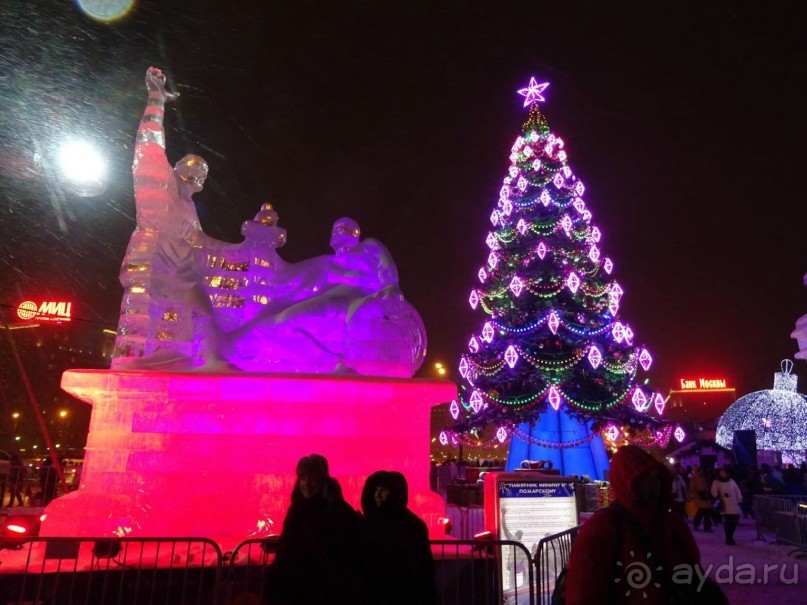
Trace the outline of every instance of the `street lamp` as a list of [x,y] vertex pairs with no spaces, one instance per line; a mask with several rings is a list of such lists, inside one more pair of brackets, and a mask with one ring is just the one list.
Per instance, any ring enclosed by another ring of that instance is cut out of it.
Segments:
[[444,376],[445,375],[447,371],[443,364],[440,362],[436,362],[434,365],[435,369],[440,376]]

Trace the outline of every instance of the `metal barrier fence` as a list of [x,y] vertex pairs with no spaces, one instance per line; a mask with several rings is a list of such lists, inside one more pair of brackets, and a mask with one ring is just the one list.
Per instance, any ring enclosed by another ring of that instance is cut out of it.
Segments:
[[466,507],[460,506],[453,504],[446,504],[446,516],[449,520],[452,528],[451,535],[460,540],[471,540],[475,535],[484,531],[484,509],[480,506],[473,505]]
[[4,558],[0,602],[70,605],[175,605],[217,605],[222,571],[222,555],[217,543],[201,538],[50,538],[33,538],[21,544],[19,550]]
[[572,546],[581,526],[577,526],[565,531],[545,537],[539,541],[534,560],[536,579],[536,604],[541,605],[551,605],[551,600],[555,585],[556,578],[568,563]]
[[[32,538],[15,551],[4,552],[0,586],[0,603],[78,605],[229,605],[236,603],[264,603],[270,583],[270,565],[274,559],[276,542],[254,539],[240,543],[225,560],[219,547],[211,540],[192,538]],[[535,562],[524,545],[517,541],[481,540],[431,540],[434,557],[438,605],[536,605]],[[551,536],[541,541],[543,552],[555,547]],[[548,575],[539,565],[538,572]]]
[[763,533],[773,534],[777,542],[787,544],[795,548],[788,554],[807,554],[807,496],[767,495],[754,495],[753,506],[756,517],[757,539],[764,540]]

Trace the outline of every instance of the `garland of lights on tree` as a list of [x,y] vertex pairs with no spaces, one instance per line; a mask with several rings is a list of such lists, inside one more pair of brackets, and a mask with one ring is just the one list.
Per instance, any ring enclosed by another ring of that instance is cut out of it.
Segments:
[[613,277],[614,262],[602,252],[602,236],[583,198],[586,188],[570,168],[565,142],[551,131],[538,105],[548,85],[532,78],[528,87],[519,91],[530,114],[511,150],[510,164],[490,219],[491,227],[485,241],[490,252],[477,275],[479,284],[469,294],[470,307],[487,315],[479,332],[472,336],[458,366],[464,380],[458,400],[449,407],[456,424],[439,436],[442,444],[485,446],[515,438],[530,439],[518,426],[537,422],[548,406],[566,411],[581,422],[593,421],[593,434],[573,442],[540,442],[543,447],[570,447],[601,435],[611,442],[666,446],[671,436],[683,442],[685,432],[661,419],[666,401],[662,395],[637,384],[637,373],[650,369],[653,359],[647,347],[635,345],[635,335],[629,324],[618,316],[623,289]]
[[732,448],[734,432],[740,430],[755,430],[757,449],[763,451],[781,452],[797,465],[805,461],[807,452],[807,398],[797,392],[797,376],[792,374],[793,362],[785,359],[781,364],[782,372],[775,373],[773,389],[754,392],[740,398],[728,408],[719,421],[716,434],[716,442],[725,448]]

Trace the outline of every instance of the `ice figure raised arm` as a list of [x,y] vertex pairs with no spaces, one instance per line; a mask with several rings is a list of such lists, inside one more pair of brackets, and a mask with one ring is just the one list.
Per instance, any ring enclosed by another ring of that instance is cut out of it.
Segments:
[[164,73],[153,66],[146,71],[145,81],[148,92],[148,101],[137,132],[133,165],[136,223],[121,269],[120,279],[124,289],[113,367],[130,369],[209,366],[214,368],[219,362],[219,331],[214,319],[210,299],[203,289],[198,256],[201,250],[217,241],[204,235],[191,195],[202,190],[208,173],[208,164],[198,155],[186,155],[172,169],[165,153],[164,106],[178,95],[166,92]]

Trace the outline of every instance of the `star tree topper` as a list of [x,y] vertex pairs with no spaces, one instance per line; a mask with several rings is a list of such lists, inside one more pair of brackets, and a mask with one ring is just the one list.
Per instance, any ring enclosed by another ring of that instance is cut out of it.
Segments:
[[525,96],[524,107],[531,105],[538,102],[545,102],[545,98],[540,94],[549,86],[549,82],[538,84],[535,78],[531,77],[530,82],[528,87],[518,90],[518,94]]

